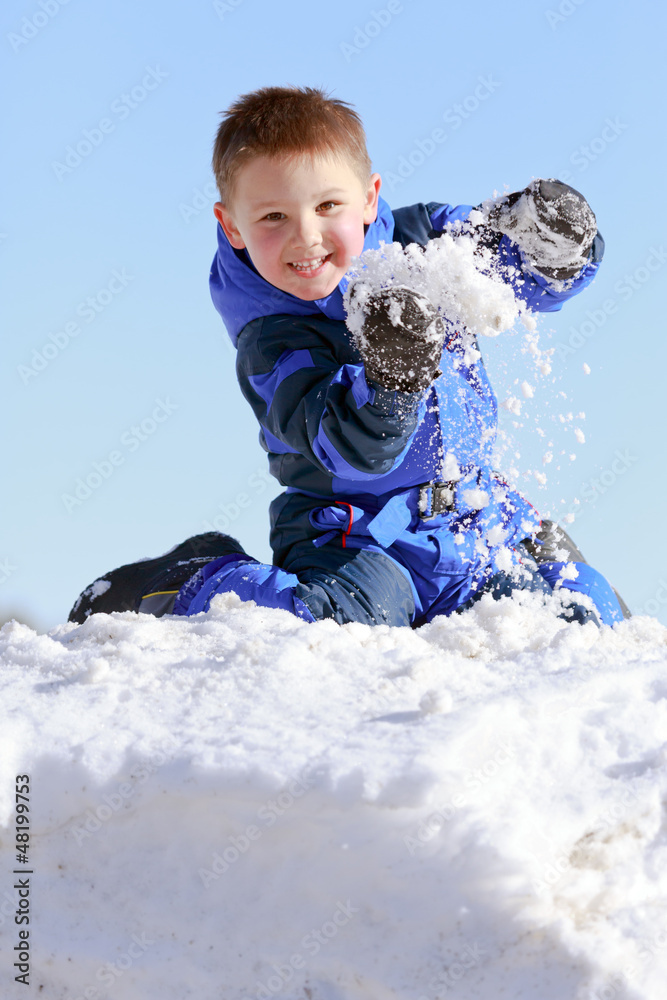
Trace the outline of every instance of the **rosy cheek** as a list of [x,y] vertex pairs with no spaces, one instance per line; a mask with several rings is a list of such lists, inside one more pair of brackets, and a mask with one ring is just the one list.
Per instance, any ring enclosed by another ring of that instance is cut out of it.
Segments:
[[274,235],[275,234],[263,234],[254,240],[254,249],[256,258],[262,260],[263,262],[270,263],[275,260],[276,256],[279,252],[279,244]]
[[357,256],[361,254],[363,250],[365,237],[363,230],[362,229],[361,233],[357,233],[356,237],[350,251],[353,256]]
[[346,219],[338,230],[341,241],[344,245],[347,252],[351,257],[362,253],[365,237],[363,225],[359,223],[358,215],[353,217]]

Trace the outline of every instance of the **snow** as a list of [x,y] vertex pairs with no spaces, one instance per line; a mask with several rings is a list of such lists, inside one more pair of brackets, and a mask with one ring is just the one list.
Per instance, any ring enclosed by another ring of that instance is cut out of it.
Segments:
[[[498,1000],[662,999],[667,968],[667,856],[662,803],[667,793],[667,630],[646,616],[604,629],[564,623],[537,595],[523,594],[511,600],[484,599],[469,612],[415,630],[302,621],[282,612],[218,596],[207,616],[157,619],[132,613],[93,616],[81,626],[63,625],[42,636],[15,622],[0,631],[1,728],[0,845],[4,873],[15,868],[13,780],[18,773],[31,775],[31,990],[51,1000],[187,1000],[245,1000],[278,996],[290,1000]],[[5,960],[0,966],[0,994],[8,999],[24,995],[8,959],[14,944],[16,895],[6,874],[0,914]]]
[[[490,499],[490,495],[482,489],[475,487],[462,491],[463,502],[467,505],[476,510],[480,510],[487,506]],[[491,538],[491,532],[486,536]]]
[[[538,436],[547,434],[540,423],[558,421],[563,432],[573,430],[577,445],[586,443],[583,429],[569,427],[574,418],[573,412],[557,413],[561,398],[569,402],[566,392],[554,390],[558,378],[553,369],[554,347],[539,346],[545,319],[530,312],[494,268],[494,254],[480,242],[480,225],[488,221],[489,213],[503,204],[504,196],[484,202],[479,210],[473,210],[466,221],[451,223],[441,237],[429,241],[426,247],[383,244],[378,250],[367,250],[353,261],[345,296],[346,322],[363,355],[366,347],[363,328],[370,298],[380,290],[395,286],[408,287],[436,306],[444,320],[461,334],[464,366],[474,366],[482,356],[477,335],[492,338],[519,333],[519,354],[512,366],[522,373],[505,386],[507,372],[497,371],[492,379],[500,401],[500,424],[494,445],[493,466],[517,486],[534,479],[545,490],[549,481],[544,466],[552,463],[554,443],[550,441],[546,454],[534,456],[543,468],[518,468],[510,456],[516,447],[517,432],[533,422]],[[534,253],[543,252],[550,267],[570,266],[579,260],[581,231],[572,239],[559,232],[547,237],[539,220],[540,212],[553,213],[554,207],[537,206],[533,184],[515,204],[515,223],[520,227],[524,261],[535,268]],[[566,191],[558,199],[559,209],[572,224],[577,199]],[[540,513],[558,522],[568,522],[568,511],[545,506]],[[390,309],[389,318],[395,325],[403,315],[399,300]],[[575,462],[571,440],[564,440],[560,454]],[[434,323],[422,335],[425,341],[439,336]],[[553,477],[562,470],[559,462],[550,471]],[[554,287],[565,288],[568,283],[553,280]],[[592,212],[584,221],[594,224]]]
[[[490,250],[481,247],[471,227],[457,225],[440,237],[433,239],[424,247],[413,244],[405,248],[399,243],[386,244],[377,250],[367,250],[354,260],[345,297],[348,327],[357,338],[363,338],[363,320],[369,296],[382,287],[403,285],[424,296],[441,310],[442,314],[456,327],[466,327],[469,332],[492,337],[512,328],[520,318],[528,330],[535,330],[535,320],[520,300],[516,299],[511,287],[499,277],[489,273],[493,258]],[[469,222],[481,221],[481,212],[472,212]],[[469,357],[465,364],[473,363],[475,357]]]
[[[545,202],[541,192],[543,181],[532,181],[511,208],[505,206],[505,196],[484,202],[481,207],[481,214],[485,220],[499,211],[493,226],[513,237],[520,244],[522,255],[532,270],[584,267],[597,230],[595,217],[590,209],[582,210],[578,194],[563,188],[552,201]],[[565,231],[559,231],[559,225],[565,224]],[[563,283],[553,282],[560,288]]]

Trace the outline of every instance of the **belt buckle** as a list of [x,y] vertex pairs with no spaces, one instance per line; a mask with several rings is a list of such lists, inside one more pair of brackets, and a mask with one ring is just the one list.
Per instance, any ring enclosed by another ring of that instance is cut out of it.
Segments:
[[455,501],[455,490],[458,480],[449,481],[435,481],[419,486],[418,514],[422,520],[431,519],[442,513],[451,513],[456,510]]

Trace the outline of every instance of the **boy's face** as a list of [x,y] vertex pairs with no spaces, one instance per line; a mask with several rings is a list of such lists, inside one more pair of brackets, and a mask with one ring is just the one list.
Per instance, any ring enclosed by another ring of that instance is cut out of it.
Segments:
[[228,204],[216,203],[214,212],[232,246],[237,249],[246,248],[253,263],[262,277],[276,287],[307,301],[323,298],[334,290],[349,268],[352,257],[361,253],[364,242],[364,225],[375,221],[381,182],[379,174],[373,174],[365,187],[350,163],[329,158],[304,156],[290,158],[258,157],[249,161],[237,174],[233,194]]

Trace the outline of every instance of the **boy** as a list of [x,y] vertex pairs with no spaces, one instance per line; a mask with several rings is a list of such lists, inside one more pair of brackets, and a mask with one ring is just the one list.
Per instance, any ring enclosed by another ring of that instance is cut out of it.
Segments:
[[[213,208],[218,224],[218,250],[210,275],[211,295],[238,351],[238,380],[260,423],[260,441],[268,453],[271,473],[287,488],[271,505],[272,567],[254,561],[233,538],[215,533],[194,537],[165,556],[120,568],[86,588],[69,617],[78,622],[97,611],[132,610],[190,615],[207,610],[213,594],[232,591],[261,605],[284,608],[305,619],[416,626],[468,606],[488,590],[497,598],[518,588],[565,595],[563,615],[573,620],[614,623],[624,616],[608,581],[588,566],[563,531],[539,519],[530,504],[492,471],[491,456],[496,425],[496,402],[481,361],[469,364],[461,332],[448,329],[433,304],[407,287],[388,288],[371,296],[363,310],[362,335],[354,342],[346,325],[345,293],[352,256],[385,243],[425,244],[451,223],[468,219],[473,207],[431,203],[392,211],[380,196],[381,176],[372,172],[361,121],[351,107],[313,88],[268,87],[240,98],[230,109],[218,130],[212,162],[222,199]],[[592,212],[581,194],[556,181],[542,181],[486,205],[476,225],[479,242],[494,254],[499,272],[531,309],[552,312],[593,280],[604,250]]]

